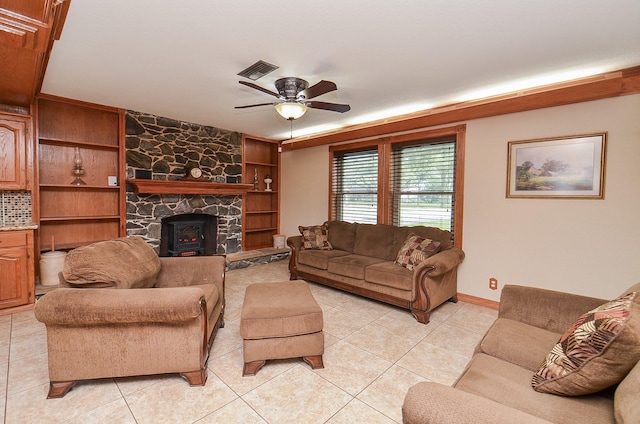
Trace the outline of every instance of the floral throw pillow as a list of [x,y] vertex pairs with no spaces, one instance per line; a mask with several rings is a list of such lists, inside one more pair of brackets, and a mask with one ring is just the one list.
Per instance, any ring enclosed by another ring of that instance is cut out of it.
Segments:
[[328,233],[328,229],[326,225],[321,225],[317,226],[311,226],[307,227],[299,226],[298,228],[302,236],[303,244],[303,248],[306,250],[332,250],[333,248],[329,242],[327,238]]
[[640,303],[636,292],[632,292],[604,304],[582,315],[566,333],[562,335],[558,343],[554,346],[532,378],[532,386],[538,392],[569,396],[578,396],[598,392],[620,382],[640,359],[640,347],[637,342],[637,335],[640,330]]
[[399,251],[395,262],[409,270],[413,270],[419,263],[438,252],[441,246],[441,242],[421,237],[413,233],[410,233],[403,246]]

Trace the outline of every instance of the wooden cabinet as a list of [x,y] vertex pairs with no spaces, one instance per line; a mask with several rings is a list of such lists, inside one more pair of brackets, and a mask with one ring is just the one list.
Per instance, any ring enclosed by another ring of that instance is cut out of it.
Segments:
[[34,303],[34,268],[33,253],[34,249],[33,234],[33,230],[18,230],[16,231],[0,231],[0,309],[10,308],[24,305]]
[[[277,141],[249,136],[243,136],[243,183],[252,184],[257,174],[257,190],[251,189],[244,195],[242,221],[243,250],[253,250],[273,246],[273,236],[279,233],[280,185],[280,145]],[[267,175],[272,178],[271,191],[266,191],[267,186],[264,180]]]
[[[126,232],[124,168],[124,110],[42,95],[37,100],[38,162],[38,179],[39,251],[51,250],[52,241],[58,250],[70,249],[98,241],[124,236]],[[72,185],[75,178],[72,172],[77,151],[85,174],[80,177],[86,185]],[[109,185],[109,177],[115,178],[115,185]]]
[[31,180],[28,176],[28,169],[30,169],[28,159],[31,155],[28,154],[28,133],[30,125],[30,118],[15,115],[0,114],[0,189],[7,190],[31,190]]
[[14,111],[19,110],[27,113],[35,96],[40,90],[47,64],[54,41],[59,39],[70,4],[70,0],[1,0],[0,5],[0,56],[2,63],[0,67],[0,103],[15,106]]

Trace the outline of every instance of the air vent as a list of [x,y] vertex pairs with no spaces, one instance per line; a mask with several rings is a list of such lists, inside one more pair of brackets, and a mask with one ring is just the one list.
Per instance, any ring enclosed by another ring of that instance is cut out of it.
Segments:
[[266,75],[279,68],[279,67],[271,64],[264,61],[260,60],[237,74],[238,75],[250,79],[254,81]]

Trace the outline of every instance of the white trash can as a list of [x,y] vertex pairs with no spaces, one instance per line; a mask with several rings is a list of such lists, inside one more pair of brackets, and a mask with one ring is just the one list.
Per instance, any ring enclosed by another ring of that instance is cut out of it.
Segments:
[[286,235],[281,234],[277,234],[273,236],[274,243],[273,246],[275,248],[285,248]]
[[41,254],[40,267],[40,281],[43,286],[54,286],[59,284],[59,279],[58,274],[63,270],[64,262],[67,253],[60,251],[54,251]]

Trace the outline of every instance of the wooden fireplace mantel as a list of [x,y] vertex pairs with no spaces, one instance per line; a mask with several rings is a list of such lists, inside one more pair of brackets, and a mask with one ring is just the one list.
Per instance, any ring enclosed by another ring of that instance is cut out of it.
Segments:
[[136,193],[147,194],[197,194],[218,195],[243,194],[250,190],[253,190],[253,184],[229,183],[219,183],[203,181],[158,180],[130,179],[125,182],[131,185]]

